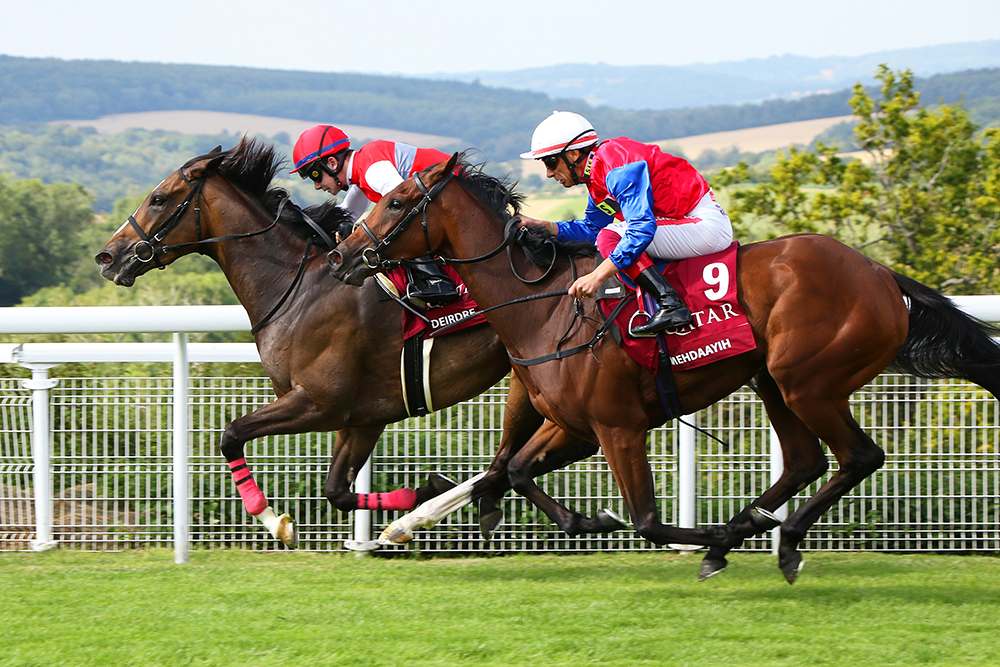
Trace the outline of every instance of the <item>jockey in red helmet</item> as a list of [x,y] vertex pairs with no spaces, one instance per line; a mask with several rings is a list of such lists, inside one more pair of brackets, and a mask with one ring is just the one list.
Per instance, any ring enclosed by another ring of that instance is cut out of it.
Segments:
[[[449,159],[449,155],[435,149],[418,148],[402,143],[382,140],[369,142],[357,150],[350,149],[350,140],[342,130],[330,125],[318,125],[300,134],[293,150],[294,167],[291,172],[312,180],[316,189],[335,195],[341,192],[347,193],[341,206],[350,212],[355,221],[364,214],[370,202],[377,202],[386,194],[415,173]],[[441,306],[455,301],[459,294],[454,282],[436,264],[421,264],[406,267],[411,288],[406,296],[422,301],[430,306]]]
[[726,249],[733,241],[732,225],[704,178],[685,160],[662,152],[658,146],[641,143],[624,137],[600,141],[592,125],[580,114],[556,111],[538,125],[532,136],[531,149],[520,157],[543,161],[547,175],[567,188],[586,183],[590,195],[584,219],[552,223],[521,216],[523,225],[542,227],[563,240],[594,241],[606,259],[591,273],[578,278],[567,292],[576,299],[592,296],[605,280],[620,270],[657,300],[658,309],[646,324],[632,328],[634,333],[651,336],[662,330],[686,326],[691,323],[691,312],[652,263],[650,257],[674,260],[714,253]]

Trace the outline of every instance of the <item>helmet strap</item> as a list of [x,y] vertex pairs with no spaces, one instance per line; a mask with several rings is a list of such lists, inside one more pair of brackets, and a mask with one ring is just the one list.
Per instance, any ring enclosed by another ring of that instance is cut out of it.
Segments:
[[577,174],[576,167],[585,159],[590,155],[590,151],[584,151],[583,148],[578,149],[579,155],[575,161],[571,162],[568,157],[567,152],[570,146],[581,137],[595,130],[592,128],[585,130],[577,135],[567,143],[565,148],[559,153],[567,167],[573,181],[574,185],[579,185],[583,183]]
[[320,138],[317,153],[320,157],[320,166],[327,174],[331,176],[340,190],[345,191],[348,189],[340,179],[339,174],[344,169],[344,161],[338,159],[338,167],[336,171],[330,170],[326,163],[327,158],[322,156],[323,143],[326,135],[332,127],[327,126],[324,130]]

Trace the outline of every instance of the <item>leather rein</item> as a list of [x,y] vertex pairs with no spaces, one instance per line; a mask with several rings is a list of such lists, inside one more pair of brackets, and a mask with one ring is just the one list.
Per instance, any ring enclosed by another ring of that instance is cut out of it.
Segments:
[[[273,229],[280,219],[286,205],[292,207],[321,239],[332,249],[336,245],[328,233],[285,196],[280,201],[273,221],[265,228],[251,232],[206,238],[202,238],[200,200],[201,194],[207,178],[207,174],[192,181],[188,179],[181,168],[178,173],[190,189],[186,197],[176,208],[150,235],[136,222],[134,214],[129,216],[128,222],[141,239],[133,248],[134,260],[143,263],[154,261],[158,269],[166,269],[165,265],[159,260],[159,256],[181,249],[213,243],[219,243],[247,238],[263,234]],[[178,225],[191,206],[193,200],[197,241],[172,245],[162,245],[166,235]],[[276,305],[251,329],[251,333],[255,334],[266,325],[286,301],[302,277],[307,262],[314,243],[314,237],[310,236],[296,275],[291,284]]]
[[[432,255],[427,224],[427,207],[456,174],[451,171],[447,176],[430,188],[425,186],[417,173],[411,177],[424,196],[383,239],[379,240],[364,220],[359,225],[375,246],[367,248],[362,252],[362,260],[367,268],[388,271],[402,266],[433,263],[444,264],[471,264],[490,259],[506,249],[515,276],[526,284],[536,283],[548,276],[555,264],[556,254],[554,249],[552,262],[541,278],[532,281],[521,277],[514,269],[509,247],[522,231],[517,225],[520,220],[519,216],[513,216],[505,223],[504,238],[497,248],[479,257],[464,259],[436,257],[425,259],[407,259],[391,260],[382,258],[382,253],[388,245],[402,234],[418,215],[422,215],[422,227],[427,255]],[[636,297],[632,295],[621,300],[614,311],[597,330],[591,340],[583,344],[531,359],[521,359],[509,355],[512,361],[523,366],[529,366],[567,357],[588,350],[593,354],[594,347],[607,333],[615,319],[628,302]],[[462,323],[469,319],[502,307],[547,298],[567,296],[568,291],[564,289],[527,296],[472,312],[465,317],[436,331],[437,335]],[[581,302],[576,298],[573,323],[578,317],[590,318],[582,314]],[[573,278],[577,278],[576,264],[571,262]],[[573,328],[572,322],[563,339]]]

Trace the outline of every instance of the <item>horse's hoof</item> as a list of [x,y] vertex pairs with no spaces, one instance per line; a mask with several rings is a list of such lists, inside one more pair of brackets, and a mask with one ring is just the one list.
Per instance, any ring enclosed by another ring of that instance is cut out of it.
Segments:
[[293,519],[287,513],[279,516],[274,512],[272,507],[268,506],[264,511],[255,516],[262,522],[275,539],[279,540],[288,547],[294,549],[298,547],[298,540],[296,527]]
[[287,547],[295,550],[298,546],[298,538],[296,526],[294,521],[289,514],[284,514],[279,517],[279,524],[276,531],[276,537]]
[[804,565],[805,564],[799,551],[794,551],[786,558],[781,558],[779,564],[781,570],[787,581],[790,585],[795,582]]
[[479,521],[481,533],[484,541],[490,541],[496,529],[503,522],[504,514],[502,509],[497,509],[484,515],[480,515]]
[[427,483],[429,485],[434,489],[436,495],[439,495],[452,489],[458,485],[455,481],[443,475],[436,473],[434,473],[428,476]]
[[597,512],[596,518],[600,527],[601,532],[611,532],[628,529],[628,525],[611,509],[602,509]]
[[749,517],[752,524],[760,533],[765,532],[781,525],[783,520],[775,514],[763,508],[754,506],[749,513]]
[[414,535],[410,530],[400,527],[395,522],[391,524],[382,532],[377,541],[381,545],[399,545],[408,543],[413,539]]
[[724,571],[729,563],[725,558],[718,559],[714,558],[710,558],[706,556],[701,563],[698,579],[700,581],[704,581]]

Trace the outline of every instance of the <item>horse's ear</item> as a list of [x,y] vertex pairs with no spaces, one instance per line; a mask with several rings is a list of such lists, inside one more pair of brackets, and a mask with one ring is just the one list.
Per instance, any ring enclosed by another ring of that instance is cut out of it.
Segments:
[[218,149],[208,154],[215,156],[199,162],[192,166],[189,173],[189,177],[196,179],[201,178],[216,170],[227,155],[219,151],[217,155]]
[[442,162],[430,167],[425,170],[429,183],[433,184],[444,178],[444,176],[454,170],[459,158],[459,153],[455,152],[447,162]]
[[208,153],[209,155],[222,152],[222,146],[218,145]]

